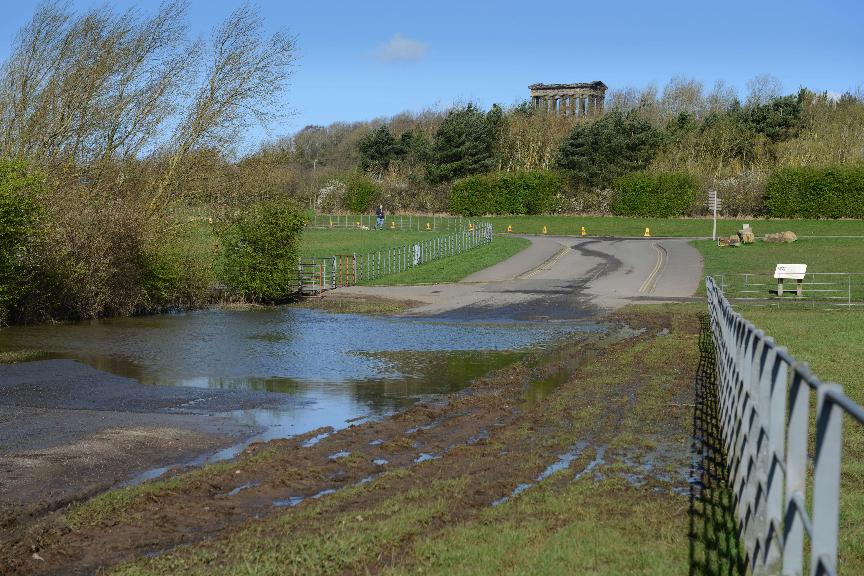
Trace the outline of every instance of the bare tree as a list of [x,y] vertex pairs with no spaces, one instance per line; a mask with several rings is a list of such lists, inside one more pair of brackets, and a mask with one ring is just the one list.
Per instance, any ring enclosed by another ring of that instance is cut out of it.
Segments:
[[780,96],[782,92],[782,83],[778,78],[770,74],[760,74],[747,81],[748,96],[746,102],[748,106],[757,106],[766,103],[772,99]]
[[227,148],[231,146],[239,132],[255,121],[265,124],[280,116],[279,98],[290,76],[295,57],[295,40],[281,30],[268,38],[262,34],[263,23],[261,16],[250,4],[244,4],[233,12],[214,34],[210,48],[209,62],[201,78],[199,86],[172,139],[165,171],[151,200],[151,210],[155,211],[163,202],[176,178],[182,161],[195,149],[205,147]]

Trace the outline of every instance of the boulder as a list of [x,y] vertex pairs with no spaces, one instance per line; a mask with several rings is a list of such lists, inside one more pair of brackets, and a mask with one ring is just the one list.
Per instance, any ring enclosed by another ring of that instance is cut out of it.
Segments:
[[732,235],[727,237],[723,236],[719,237],[718,241],[720,246],[726,246],[735,247],[740,246],[741,240],[738,235]]
[[780,233],[767,234],[763,237],[764,242],[773,243],[789,243],[793,242],[797,240],[797,235],[793,232],[790,231],[780,232]]
[[752,229],[748,227],[738,231],[737,236],[743,244],[751,244],[755,241],[755,236]]

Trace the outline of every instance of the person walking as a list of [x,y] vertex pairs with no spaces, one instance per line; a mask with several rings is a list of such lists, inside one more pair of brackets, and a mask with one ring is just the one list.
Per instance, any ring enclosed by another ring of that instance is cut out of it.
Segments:
[[383,205],[380,203],[376,210],[376,228],[384,230],[384,212]]

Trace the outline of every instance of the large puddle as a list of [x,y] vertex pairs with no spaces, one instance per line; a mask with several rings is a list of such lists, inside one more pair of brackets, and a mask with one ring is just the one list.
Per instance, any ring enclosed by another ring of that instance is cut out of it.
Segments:
[[285,393],[301,400],[294,409],[238,411],[234,416],[263,430],[258,439],[286,437],[324,426],[340,428],[363,419],[385,416],[416,402],[419,398],[461,390],[475,377],[520,359],[526,352],[548,344],[574,331],[596,331],[596,326],[556,323],[475,323],[328,313],[312,309],[284,307],[249,311],[209,310],[179,314],[102,320],[72,324],[11,327],[0,331],[0,350],[34,349],[44,351],[46,357],[78,360],[102,370],[154,385],[242,389]]

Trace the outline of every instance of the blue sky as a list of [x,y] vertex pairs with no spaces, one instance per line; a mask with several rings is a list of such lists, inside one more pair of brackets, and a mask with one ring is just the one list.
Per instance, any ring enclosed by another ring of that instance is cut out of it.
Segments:
[[[695,77],[709,87],[720,78],[744,93],[747,79],[768,72],[782,81],[784,92],[795,92],[799,86],[839,93],[864,87],[864,2],[851,0],[818,2],[738,0],[711,3],[662,1],[610,2],[564,0],[532,2],[413,1],[308,1],[258,2],[270,29],[284,28],[298,38],[299,59],[286,101],[296,114],[271,130],[272,137],[295,131],[306,125],[368,119],[427,108],[445,108],[455,102],[474,101],[488,107],[494,102],[511,104],[528,97],[528,84],[601,80],[613,89],[654,84],[661,88],[673,76]],[[190,0],[190,36],[203,36],[238,4],[234,0]],[[29,18],[38,2],[6,0],[0,31],[0,57],[5,58],[16,30]],[[159,1],[109,2],[120,8],[134,4],[151,11]],[[73,0],[71,5],[81,9],[102,3],[87,0]]]

